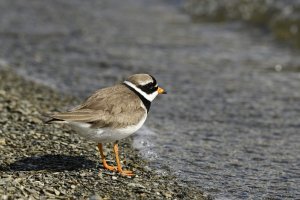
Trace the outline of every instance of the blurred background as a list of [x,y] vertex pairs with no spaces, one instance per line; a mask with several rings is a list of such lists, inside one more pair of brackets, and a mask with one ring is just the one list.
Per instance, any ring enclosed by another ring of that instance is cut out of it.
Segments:
[[135,73],[151,73],[169,93],[154,102],[146,125],[134,137],[133,146],[140,150],[140,154],[151,161],[153,169],[160,171],[172,171],[183,183],[196,185],[208,194],[218,199],[295,199],[300,197],[300,138],[299,134],[300,112],[300,63],[299,52],[300,42],[299,1],[293,0],[168,0],[87,0],[32,0],[28,1],[16,0],[0,0],[0,67],[11,70],[28,79],[55,89],[60,92],[82,98],[99,88],[112,85]]
[[300,48],[300,35],[299,31],[300,25],[300,2],[296,0],[228,0],[230,1],[222,0],[189,0],[184,3],[184,9],[191,15],[193,20],[201,22],[209,21],[214,22],[241,21],[267,32],[280,41],[287,43],[294,47]]

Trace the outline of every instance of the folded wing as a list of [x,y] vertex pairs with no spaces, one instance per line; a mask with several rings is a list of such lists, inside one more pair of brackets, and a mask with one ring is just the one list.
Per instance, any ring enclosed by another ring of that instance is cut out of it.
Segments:
[[136,94],[129,90],[123,85],[118,85],[111,87],[96,91],[93,95],[88,98],[84,103],[77,107],[67,112],[58,113],[51,116],[53,118],[46,123],[51,123],[55,122],[64,123],[75,122],[88,123],[95,127],[112,127],[116,128],[135,124],[146,114],[145,109],[141,107],[141,102],[139,98]]

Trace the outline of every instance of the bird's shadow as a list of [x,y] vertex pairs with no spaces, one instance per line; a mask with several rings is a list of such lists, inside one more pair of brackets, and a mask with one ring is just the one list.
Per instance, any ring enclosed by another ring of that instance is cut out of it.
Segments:
[[59,155],[40,155],[42,156],[38,156],[26,157],[16,161],[5,167],[0,167],[0,171],[35,171],[44,170],[56,172],[65,171],[73,171],[77,170],[84,169],[96,168],[97,163],[82,156]]

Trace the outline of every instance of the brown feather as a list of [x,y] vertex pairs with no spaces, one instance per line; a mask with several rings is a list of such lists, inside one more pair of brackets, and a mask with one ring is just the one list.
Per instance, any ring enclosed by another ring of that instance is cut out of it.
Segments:
[[91,123],[93,128],[100,127],[98,128],[105,127],[119,128],[135,124],[146,114],[146,110],[141,106],[141,101],[137,95],[123,85],[119,84],[112,87],[101,89],[97,91],[83,102],[82,104],[67,112],[58,113],[52,116],[54,123],[57,119],[59,121],[63,120],[69,122],[76,122]]

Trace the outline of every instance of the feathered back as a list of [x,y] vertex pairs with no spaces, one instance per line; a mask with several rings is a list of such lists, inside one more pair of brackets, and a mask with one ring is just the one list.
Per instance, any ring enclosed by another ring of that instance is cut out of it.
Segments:
[[139,97],[133,92],[121,84],[119,84],[114,86],[98,90],[83,102],[82,104],[67,112],[58,113],[51,116],[53,118],[47,122],[63,122],[67,123],[72,122],[79,122],[92,124],[92,126],[101,128],[106,127],[111,127],[118,128],[126,126],[135,124],[145,115],[146,111],[141,105],[141,101]]

